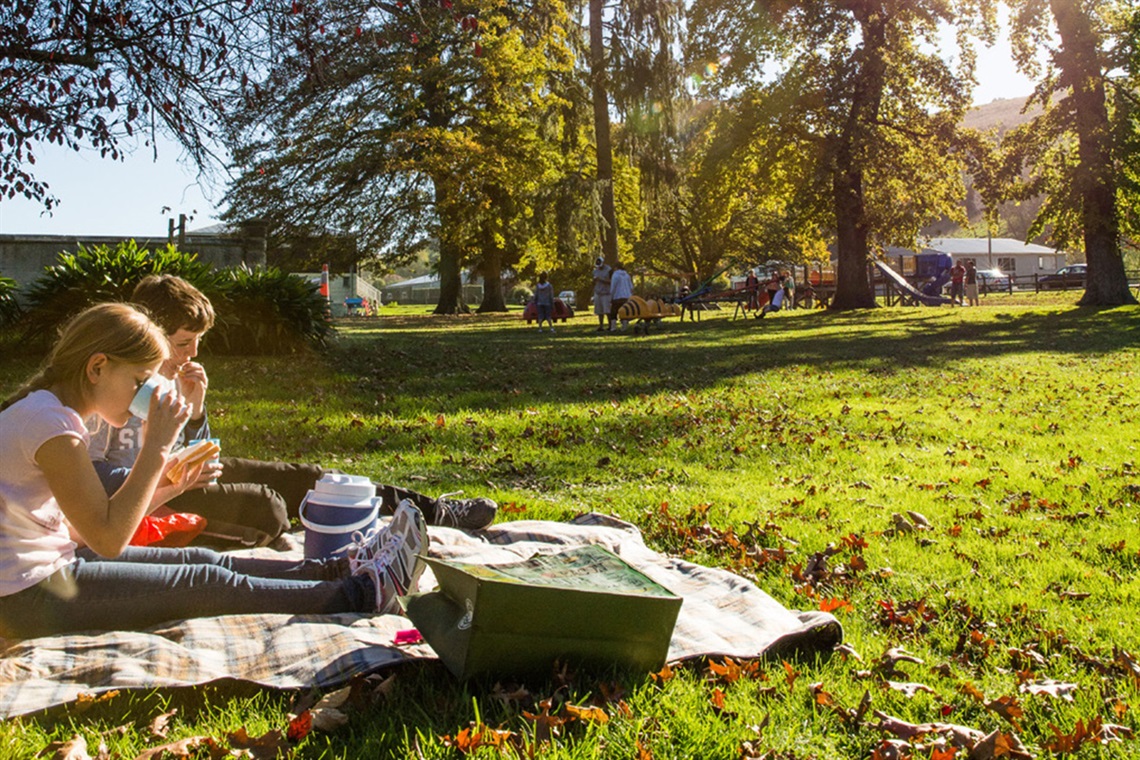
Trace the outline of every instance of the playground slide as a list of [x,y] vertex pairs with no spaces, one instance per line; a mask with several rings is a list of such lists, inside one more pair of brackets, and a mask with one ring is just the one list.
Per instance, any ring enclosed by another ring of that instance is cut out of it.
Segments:
[[950,269],[945,269],[933,280],[923,285],[921,289],[923,293],[929,296],[938,296],[947,282],[951,279],[952,273]]
[[883,262],[877,261],[874,263],[887,277],[893,281],[896,286],[920,303],[927,305],[940,305],[953,303],[951,299],[940,296],[928,296],[917,289],[897,272]]

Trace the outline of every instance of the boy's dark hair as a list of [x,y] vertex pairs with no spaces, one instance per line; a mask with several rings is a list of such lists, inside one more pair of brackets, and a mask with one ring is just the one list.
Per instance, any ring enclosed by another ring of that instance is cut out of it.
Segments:
[[215,321],[215,313],[209,299],[188,281],[173,275],[149,275],[137,284],[131,296],[131,301],[144,307],[153,319],[169,336],[182,329],[197,333],[204,333],[212,327]]

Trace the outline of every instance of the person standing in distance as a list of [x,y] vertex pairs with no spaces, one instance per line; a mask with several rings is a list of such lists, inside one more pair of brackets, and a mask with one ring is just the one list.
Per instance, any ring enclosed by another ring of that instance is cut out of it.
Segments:
[[[610,330],[614,329],[620,309],[632,296],[632,279],[622,263],[618,261],[614,266],[610,285],[611,297]],[[621,320],[621,329],[625,329],[628,324],[628,320]]]
[[595,261],[595,266],[593,270],[593,292],[594,312],[598,320],[597,332],[603,332],[606,328],[606,322],[610,313],[611,303],[611,293],[610,289],[611,275],[611,268],[606,265],[603,256],[598,256]]
[[539,274],[538,282],[534,290],[537,315],[538,331],[541,332],[544,320],[550,323],[550,332],[554,333],[554,322],[553,318],[554,306],[554,297],[553,284],[549,281],[546,271]]
[[979,306],[977,269],[974,260],[971,259],[966,261],[964,279],[966,296],[968,305],[973,306]]

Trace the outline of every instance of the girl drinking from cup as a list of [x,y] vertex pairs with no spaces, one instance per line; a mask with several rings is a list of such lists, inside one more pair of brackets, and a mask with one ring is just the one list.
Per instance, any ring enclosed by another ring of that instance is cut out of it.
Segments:
[[[143,443],[134,467],[115,494],[107,496],[86,451],[88,436],[83,420],[94,413],[115,427],[125,425],[138,389],[154,375],[168,354],[166,336],[147,316],[129,305],[108,303],[88,308],[66,325],[41,370],[0,407],[0,589],[0,636],[23,638],[84,629],[139,629],[172,619],[243,613],[323,614],[345,612],[384,613],[398,611],[398,599],[414,587],[422,566],[417,555],[427,544],[423,518],[410,502],[402,503],[385,529],[359,539],[344,555],[330,560],[243,559],[201,548],[143,548],[128,545],[171,464],[170,451],[191,410],[177,393],[151,394]],[[202,464],[182,472],[183,481],[198,479]]]

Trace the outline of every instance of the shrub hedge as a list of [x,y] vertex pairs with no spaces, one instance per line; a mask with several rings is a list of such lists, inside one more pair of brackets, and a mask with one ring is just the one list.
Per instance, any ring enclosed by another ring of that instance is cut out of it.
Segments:
[[15,322],[21,313],[21,309],[15,297],[18,286],[15,280],[0,275],[0,330]]
[[64,321],[88,306],[105,301],[128,301],[136,283],[149,274],[171,274],[183,277],[210,298],[217,314],[216,324],[203,341],[203,352],[239,354],[282,354],[325,345],[334,332],[329,320],[327,300],[319,294],[317,286],[299,277],[271,268],[213,270],[209,265],[198,261],[196,254],[181,251],[172,245],[152,251],[138,247],[131,239],[113,248],[103,245],[87,248],[79,245],[75,253],[61,253],[58,264],[48,268],[29,288],[18,322],[25,340],[46,347]]

